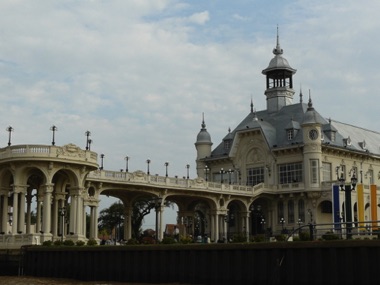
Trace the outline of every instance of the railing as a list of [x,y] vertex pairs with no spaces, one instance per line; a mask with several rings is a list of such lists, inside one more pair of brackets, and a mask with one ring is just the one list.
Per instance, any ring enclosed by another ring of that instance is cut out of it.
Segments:
[[325,239],[377,239],[379,234],[380,234],[378,226],[372,226],[380,223],[379,219],[374,221],[356,222],[323,223],[316,224],[312,223],[305,224],[291,230],[282,231],[281,233],[287,235],[287,240],[290,240],[295,237],[300,237],[301,233],[306,231],[308,233],[310,240]]
[[0,161],[2,160],[16,158],[18,159],[23,158],[29,159],[30,158],[36,159],[40,158],[44,159],[48,158],[53,159],[60,159],[81,161],[83,162],[95,164],[97,165],[97,155],[95,152],[87,151],[81,149],[77,146],[72,144],[61,146],[37,145],[18,145],[6,147],[0,149]]
[[144,172],[139,170],[135,172],[123,172],[103,170],[97,170],[89,173],[86,179],[114,183],[132,184],[134,185],[138,184],[169,188],[184,189],[190,189],[194,191],[209,191],[225,193],[235,193],[252,195],[253,194],[265,191],[274,191],[263,183],[253,186],[249,186],[234,184],[226,184],[215,182],[210,182],[200,178],[192,179],[154,175],[149,175]]

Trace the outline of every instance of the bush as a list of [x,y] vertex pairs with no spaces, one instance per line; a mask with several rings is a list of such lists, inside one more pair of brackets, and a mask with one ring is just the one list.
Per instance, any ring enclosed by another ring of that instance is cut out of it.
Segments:
[[193,238],[192,240],[191,236],[181,236],[180,239],[180,243],[184,244],[188,244],[193,242]]
[[164,237],[161,243],[164,244],[173,244],[178,242],[173,238],[175,237],[168,236],[166,237]]
[[141,243],[144,244],[155,244],[156,242],[154,238],[149,236],[145,236],[147,237],[143,237]]
[[74,241],[70,240],[65,240],[63,243],[64,246],[74,246],[75,245]]
[[87,246],[93,246],[98,245],[97,241],[94,239],[89,239],[87,242]]
[[48,241],[45,241],[41,244],[44,246],[51,246],[53,244],[51,240],[46,240]]
[[265,242],[266,240],[266,239],[265,235],[255,235],[253,238],[253,242]]
[[299,239],[302,241],[309,241],[310,239],[310,233],[306,231],[301,231],[299,234]]
[[129,239],[125,244],[128,245],[134,245],[139,244],[138,240],[134,238]]
[[79,241],[76,241],[76,245],[79,246],[84,246],[85,244],[85,242],[81,240],[77,240]]
[[280,235],[276,235],[275,237],[277,241],[286,241],[287,235],[283,234],[278,234]]
[[61,246],[63,244],[61,240],[55,240],[53,244],[55,245],[53,246]]
[[339,235],[334,233],[331,231],[329,231],[322,235],[322,239],[325,240],[335,240],[339,239]]
[[245,234],[243,233],[237,233],[239,234],[234,234],[231,241],[233,243],[240,243],[247,242],[247,238]]

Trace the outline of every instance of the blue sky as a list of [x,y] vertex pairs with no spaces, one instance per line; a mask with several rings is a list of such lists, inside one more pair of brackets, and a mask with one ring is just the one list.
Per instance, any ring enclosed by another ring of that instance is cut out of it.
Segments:
[[[56,145],[72,143],[85,148],[85,130],[91,130],[92,150],[105,154],[104,165],[106,169],[117,171],[125,167],[124,156],[130,156],[129,170],[146,170],[146,159],[151,158],[151,173],[165,174],[164,162],[169,161],[169,175],[186,175],[185,164],[191,164],[190,176],[195,178],[195,138],[201,127],[202,111],[215,147],[227,133],[229,127],[233,128],[249,113],[251,97],[257,110],[265,109],[265,78],[260,72],[268,66],[276,40],[276,30],[278,25],[284,56],[297,71],[293,79],[297,95],[302,85],[303,95],[311,94],[315,108],[326,117],[376,131],[380,130],[378,123],[380,116],[378,99],[379,59],[380,2],[370,0],[320,1],[205,1],[155,0],[105,1],[97,0],[79,1],[5,0],[0,2],[0,121],[4,130],[0,137],[0,145],[6,146],[8,135],[5,130],[10,124],[14,129],[12,144],[51,144],[51,125],[57,125]],[[300,100],[296,94],[294,101]]]

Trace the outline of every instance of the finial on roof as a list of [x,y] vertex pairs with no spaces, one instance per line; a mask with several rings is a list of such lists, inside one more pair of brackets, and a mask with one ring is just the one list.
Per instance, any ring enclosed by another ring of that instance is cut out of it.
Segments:
[[276,47],[277,48],[273,49],[273,54],[278,55],[284,54],[283,53],[283,51],[280,46],[279,39],[279,29],[277,24],[277,38]]
[[231,131],[230,126],[228,129],[228,133],[232,132]]
[[308,106],[308,110],[313,110],[314,109],[313,106],[311,98],[311,93],[309,88],[309,99]]
[[257,112],[256,114],[256,109],[253,110],[254,114],[253,120],[256,121],[258,121]]
[[253,113],[253,101],[251,96],[251,104],[250,105],[251,109],[251,113]]
[[299,94],[300,98],[300,103],[304,102],[303,101],[302,87],[302,85],[300,85],[300,96]]
[[204,119],[204,112],[202,112],[202,124],[201,125],[202,129],[205,129],[206,125]]

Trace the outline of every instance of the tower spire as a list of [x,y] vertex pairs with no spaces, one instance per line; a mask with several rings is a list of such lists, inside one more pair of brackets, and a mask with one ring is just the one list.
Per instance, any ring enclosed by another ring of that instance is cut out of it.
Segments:
[[204,112],[202,112],[202,123],[201,126],[203,130],[204,128],[205,130],[206,126],[204,119]]
[[253,113],[253,101],[251,96],[251,104],[250,105],[251,109],[251,113]]
[[283,53],[283,49],[281,49],[279,39],[279,28],[277,24],[277,38],[276,47],[277,48],[273,49],[273,54],[278,55],[284,54]]

